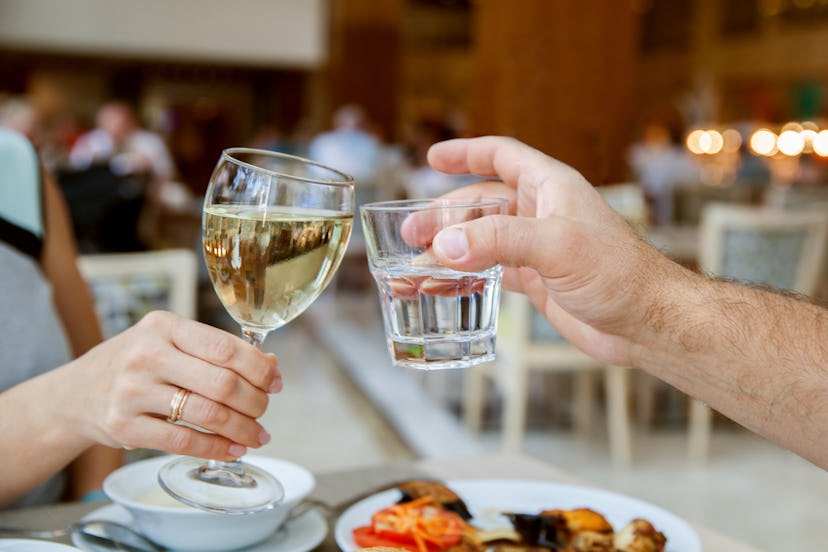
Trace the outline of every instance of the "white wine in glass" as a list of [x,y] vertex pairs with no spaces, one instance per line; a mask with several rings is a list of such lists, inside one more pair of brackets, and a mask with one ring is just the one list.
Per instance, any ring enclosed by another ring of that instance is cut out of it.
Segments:
[[[224,151],[211,177],[205,198],[202,224],[203,252],[209,275],[218,296],[232,318],[241,326],[242,334],[249,343],[259,346],[269,332],[286,324],[304,311],[327,286],[341,260],[351,233],[354,203],[353,179],[348,175],[307,160],[280,153],[244,148],[232,148]],[[241,461],[226,462],[180,457],[162,466],[158,479],[168,493],[186,504],[214,512],[244,514],[271,508],[283,499],[283,489],[275,476]]]

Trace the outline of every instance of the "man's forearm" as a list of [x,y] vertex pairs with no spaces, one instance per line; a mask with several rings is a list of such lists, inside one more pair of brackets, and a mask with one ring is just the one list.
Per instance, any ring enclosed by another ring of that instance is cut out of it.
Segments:
[[828,469],[828,327],[828,311],[800,299],[742,285],[706,279],[700,276],[685,274],[684,279],[668,289],[648,323],[649,327],[638,356],[639,367],[665,380],[679,389],[704,401],[733,420],[821,466]]

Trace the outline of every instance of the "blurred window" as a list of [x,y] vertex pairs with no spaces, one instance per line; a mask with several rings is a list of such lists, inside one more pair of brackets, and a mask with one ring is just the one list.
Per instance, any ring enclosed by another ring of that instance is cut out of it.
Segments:
[[692,27],[697,2],[693,0],[647,0],[641,7],[643,13],[641,39],[641,50],[646,53],[655,53],[661,51],[678,51],[690,49],[692,35]]
[[719,16],[720,24],[720,34],[724,37],[731,37],[744,35],[753,33],[759,31],[760,21],[760,11],[759,0],[729,0],[718,4],[720,12]]
[[405,42],[409,45],[420,49],[431,50],[437,50],[447,48],[455,48],[466,49],[472,44],[471,5],[471,0],[412,0],[408,3],[403,32]]

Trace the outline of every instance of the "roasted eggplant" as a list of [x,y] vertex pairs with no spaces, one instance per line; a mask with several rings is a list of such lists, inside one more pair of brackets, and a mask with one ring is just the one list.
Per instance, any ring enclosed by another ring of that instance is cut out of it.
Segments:
[[430,496],[442,506],[446,510],[451,511],[457,514],[466,521],[469,521],[472,517],[466,505],[461,498],[445,485],[439,481],[423,480],[413,480],[398,484],[397,487],[402,493],[402,497],[399,502],[406,502],[420,498],[424,496]]

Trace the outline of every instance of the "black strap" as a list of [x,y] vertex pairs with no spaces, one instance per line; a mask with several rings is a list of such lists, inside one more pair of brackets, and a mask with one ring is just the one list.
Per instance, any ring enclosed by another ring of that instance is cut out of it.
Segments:
[[29,231],[15,225],[0,217],[0,239],[21,252],[33,258],[35,262],[40,263],[41,255],[43,247],[43,240],[39,237]]

